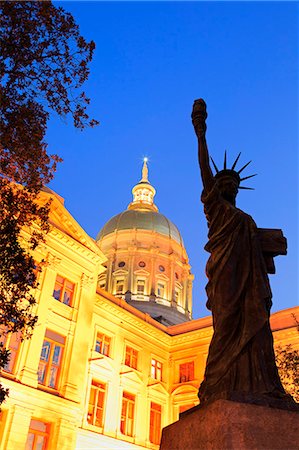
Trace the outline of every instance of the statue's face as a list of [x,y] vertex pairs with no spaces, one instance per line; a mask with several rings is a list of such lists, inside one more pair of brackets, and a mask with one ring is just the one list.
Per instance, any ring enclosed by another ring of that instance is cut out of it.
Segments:
[[224,176],[218,179],[217,180],[217,184],[223,198],[235,206],[235,202],[238,191],[238,182],[232,177],[228,176]]

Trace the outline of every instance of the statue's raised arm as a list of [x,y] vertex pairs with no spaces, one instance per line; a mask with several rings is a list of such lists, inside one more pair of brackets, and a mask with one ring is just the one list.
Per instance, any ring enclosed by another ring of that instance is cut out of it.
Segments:
[[205,121],[207,117],[206,106],[206,102],[202,99],[198,99],[193,103],[192,120],[193,126],[198,139],[198,156],[201,173],[203,184],[205,191],[209,191],[211,189],[215,182],[211,169],[209,162],[209,154],[206,140],[205,136],[206,130],[206,125]]

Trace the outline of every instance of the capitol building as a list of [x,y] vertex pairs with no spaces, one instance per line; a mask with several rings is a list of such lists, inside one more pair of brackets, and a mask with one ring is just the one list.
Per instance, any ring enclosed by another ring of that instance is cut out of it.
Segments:
[[[9,389],[9,397],[3,405],[0,415],[0,450],[42,450],[159,449],[162,428],[177,420],[180,413],[198,404],[197,391],[203,378],[208,349],[212,334],[212,316],[192,320],[192,290],[193,276],[182,236],[176,225],[159,211],[155,203],[156,189],[150,184],[147,163],[145,158],[140,181],[133,187],[131,203],[128,192],[128,207],[102,225],[96,239],[89,236],[65,207],[63,198],[46,187],[40,195],[40,202],[44,203],[52,198],[49,220],[51,227],[45,242],[34,251],[39,286],[36,292],[36,312],[38,321],[31,339],[22,341],[17,333],[12,335],[2,334],[1,343],[12,352],[10,360],[1,375],[1,384]],[[293,314],[299,315],[299,306],[272,314],[270,321],[276,345],[298,344],[298,334]],[[29,233],[24,229],[23,240],[29,240]]]

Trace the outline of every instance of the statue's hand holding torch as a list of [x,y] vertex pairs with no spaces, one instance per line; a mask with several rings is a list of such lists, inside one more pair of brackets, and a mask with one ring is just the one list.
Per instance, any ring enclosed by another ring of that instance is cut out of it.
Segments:
[[206,107],[206,103],[203,99],[199,99],[194,101],[193,108],[191,116],[192,117],[192,121],[196,135],[199,138],[205,135],[206,129],[207,127],[205,121],[207,117]]

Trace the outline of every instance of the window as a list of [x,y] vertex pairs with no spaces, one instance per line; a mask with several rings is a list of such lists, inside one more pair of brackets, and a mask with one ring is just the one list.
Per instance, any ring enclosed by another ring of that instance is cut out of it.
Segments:
[[100,289],[105,289],[106,285],[106,275],[104,274],[100,274],[98,277],[98,287],[102,288]]
[[149,439],[151,443],[159,445],[160,444],[161,434],[161,405],[151,402],[150,413],[150,434]]
[[98,333],[96,339],[95,347],[95,351],[102,354],[106,356],[109,356],[110,354],[110,350],[111,338],[101,333]]
[[137,363],[138,355],[138,351],[128,346],[126,346],[125,357],[125,365],[132,367],[133,369],[137,369]]
[[164,298],[165,292],[165,284],[160,282],[158,283],[157,284],[157,296],[159,297]]
[[151,377],[154,378],[159,381],[162,381],[162,364],[160,361],[156,361],[158,360],[152,358],[151,363]]
[[144,294],[145,288],[145,280],[141,279],[138,279],[137,282],[137,294],[142,295]]
[[118,279],[120,280],[116,280],[116,284],[115,293],[116,295],[120,295],[123,294],[124,288],[124,280],[122,279]]
[[133,436],[134,424],[134,418],[135,400],[135,396],[128,393],[124,392],[122,401],[121,420],[120,429],[122,433],[128,436]]
[[103,427],[105,395],[106,395],[106,386],[105,384],[92,381],[92,384],[90,390],[89,402],[88,407],[87,420],[88,424],[98,427]]
[[21,332],[9,333],[6,332],[6,328],[2,327],[0,331],[0,343],[2,344],[3,348],[4,349],[9,350],[10,354],[9,353],[8,361],[3,368],[4,371],[9,373],[13,373],[15,368],[17,357],[19,352],[19,348],[21,343]]
[[175,300],[178,305],[182,306],[182,294],[181,296],[182,292],[181,289],[177,288],[175,288]]
[[57,300],[69,306],[71,306],[74,292],[74,287],[75,287],[74,283],[73,283],[59,275],[57,275],[53,293],[53,297]]
[[99,285],[100,288],[104,290],[105,290],[106,283],[104,282],[106,281],[101,281]]
[[63,350],[64,348],[65,338],[54,332],[50,330],[47,330],[45,336],[41,353],[39,366],[38,371],[38,383],[55,389],[57,388],[61,367]]
[[194,362],[192,361],[193,362],[189,362],[182,364],[180,364],[179,371],[180,379],[180,383],[184,382],[191,381],[194,379]]
[[50,428],[49,424],[43,422],[35,419],[32,419],[30,423],[29,433],[27,438],[25,450],[46,450],[48,446],[47,444],[49,441]]

